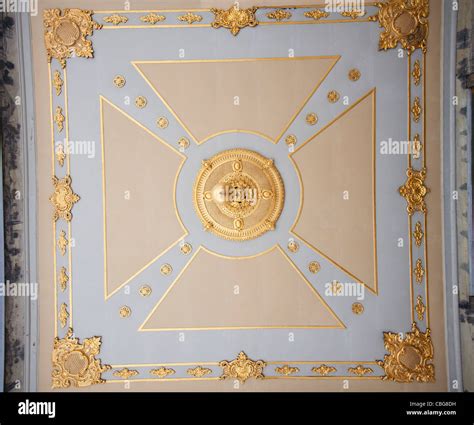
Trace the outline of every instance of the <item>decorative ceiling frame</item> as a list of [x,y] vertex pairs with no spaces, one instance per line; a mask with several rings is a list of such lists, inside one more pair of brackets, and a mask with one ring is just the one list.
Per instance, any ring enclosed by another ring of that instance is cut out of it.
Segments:
[[[427,173],[426,160],[426,85],[425,70],[427,47],[429,0],[390,0],[383,3],[370,3],[365,6],[376,6],[380,11],[367,19],[364,14],[352,11],[339,14],[346,19],[332,19],[333,14],[308,6],[239,8],[236,4],[229,9],[199,9],[168,12],[164,10],[124,11],[96,11],[104,24],[92,20],[93,11],[76,9],[53,9],[44,11],[44,33],[50,80],[51,164],[54,192],[50,199],[54,207],[52,218],[53,240],[55,323],[55,339],[52,355],[53,369],[52,382],[53,388],[65,388],[71,386],[86,386],[105,382],[103,374],[115,369],[112,375],[121,378],[110,382],[132,381],[131,377],[146,373],[154,378],[134,379],[141,382],[148,381],[235,379],[243,383],[248,379],[380,379],[401,382],[433,382],[435,378],[433,360],[434,352],[429,326],[428,270],[427,259],[427,209],[425,197],[429,191],[424,182]],[[86,338],[82,344],[73,335],[72,263],[70,245],[74,204],[81,199],[72,188],[70,157],[65,145],[56,146],[55,137],[65,129],[65,143],[69,142],[68,87],[66,64],[72,57],[93,58],[94,51],[90,38],[97,29],[194,27],[226,28],[234,38],[245,29],[268,25],[324,24],[364,22],[377,21],[384,30],[380,35],[379,48],[383,50],[393,49],[400,45],[408,53],[408,140],[418,142],[408,154],[407,178],[398,191],[407,200],[410,270],[411,314],[412,330],[405,333],[384,332],[384,343],[388,354],[381,361],[275,361],[253,360],[241,351],[233,361],[203,362],[145,365],[102,365],[99,359],[101,337]],[[312,365],[311,376],[299,374],[304,365]],[[182,369],[188,377],[169,378]],[[375,374],[372,367],[380,367],[385,375]],[[421,56],[412,67],[412,59],[420,50]],[[303,12],[304,20],[300,20],[295,11]],[[345,370],[345,375],[335,375],[336,371]],[[54,58],[60,66],[51,65]]]

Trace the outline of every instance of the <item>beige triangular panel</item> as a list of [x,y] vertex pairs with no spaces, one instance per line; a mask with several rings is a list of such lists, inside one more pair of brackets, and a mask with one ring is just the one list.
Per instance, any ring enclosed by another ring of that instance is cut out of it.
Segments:
[[304,192],[304,199],[301,213],[293,232],[318,250],[353,277],[353,281],[360,281],[373,291],[377,291],[377,278],[375,216],[375,167],[374,163],[375,147],[375,89],[355,104],[312,140],[305,144],[292,156],[300,171]]
[[201,329],[234,328],[335,327],[343,327],[343,325],[307,281],[296,269],[279,248],[274,248],[268,252],[257,257],[241,259],[231,259],[213,254],[203,249],[198,251],[192,261],[157,305],[143,325],[142,330]]
[[219,132],[239,129],[264,134],[275,141],[337,62],[338,56],[330,57],[279,58],[266,60],[179,61],[163,62],[135,62],[136,67],[142,75],[174,112],[182,123],[199,142]]
[[109,295],[147,265],[161,253],[186,233],[181,226],[175,211],[174,195],[174,181],[183,160],[181,156],[154,137],[138,123],[101,97],[101,104],[103,132],[102,140],[105,189],[104,193],[105,203],[106,260],[105,269],[105,295]]

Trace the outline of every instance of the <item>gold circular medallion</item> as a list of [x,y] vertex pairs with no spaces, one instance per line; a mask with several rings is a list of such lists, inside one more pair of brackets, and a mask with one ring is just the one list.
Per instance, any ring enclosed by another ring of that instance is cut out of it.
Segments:
[[361,315],[364,311],[364,307],[361,303],[357,302],[356,302],[352,304],[352,312],[357,315]]
[[131,315],[131,311],[130,307],[126,306],[122,306],[119,311],[119,314],[121,318],[126,318],[130,316]]
[[172,268],[170,264],[165,264],[161,266],[160,271],[164,276],[168,275],[172,272]]
[[180,248],[181,252],[185,255],[189,254],[192,250],[192,248],[191,244],[187,243],[184,243]]
[[358,69],[354,68],[349,71],[348,76],[351,81],[357,81],[359,80],[361,76],[361,72]]
[[318,118],[316,114],[314,113],[308,113],[306,116],[306,123],[310,125],[314,125],[318,122]]
[[144,285],[140,287],[139,292],[141,296],[145,297],[150,295],[152,291],[151,287],[148,285]]
[[315,261],[311,261],[308,266],[309,271],[314,274],[318,273],[320,269],[320,265],[319,263]]
[[135,101],[135,104],[137,108],[142,109],[147,105],[147,99],[143,96],[138,96]]
[[113,81],[116,87],[121,88],[123,88],[125,86],[126,82],[125,78],[123,76],[119,75],[117,75],[114,79]]
[[160,117],[159,119],[158,117],[157,123],[156,121],[158,127],[162,129],[164,129],[168,127],[169,123],[168,119],[165,117]]
[[204,161],[201,169],[198,174],[194,188],[194,205],[198,215],[205,229],[224,239],[243,241],[256,238],[268,231],[273,230],[283,208],[284,200],[284,186],[279,172],[275,166],[273,160],[265,157],[254,151],[243,149],[232,149],[220,153],[208,160]]

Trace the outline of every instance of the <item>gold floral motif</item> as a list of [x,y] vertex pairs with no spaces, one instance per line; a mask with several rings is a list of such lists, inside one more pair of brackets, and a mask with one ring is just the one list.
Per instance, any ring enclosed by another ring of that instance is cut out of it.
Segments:
[[417,124],[419,121],[421,116],[422,110],[420,99],[419,97],[416,97],[414,101],[413,105],[411,109],[413,119]]
[[187,370],[187,374],[193,376],[197,378],[200,378],[204,376],[208,375],[212,373],[212,370],[208,368],[204,368],[200,366],[198,366],[194,368],[190,368]]
[[165,377],[170,375],[175,374],[175,370],[174,370],[170,368],[160,367],[161,368],[151,370],[150,373],[151,374],[160,378],[165,378]]
[[168,119],[164,117],[160,117],[157,121],[157,126],[162,129],[163,129],[167,128],[169,123]]
[[420,295],[417,296],[417,301],[416,305],[415,310],[416,311],[418,320],[421,321],[424,319],[424,315],[426,310],[426,308],[423,302],[422,296]]
[[93,53],[92,42],[86,38],[92,35],[94,31],[103,27],[92,19],[93,12],[89,10],[71,9],[47,9],[43,11],[44,37],[48,60],[49,63],[53,58],[59,61],[62,67],[65,68],[67,59],[75,56],[85,58],[93,58]]
[[56,124],[59,132],[63,132],[62,131],[64,127],[65,116],[63,115],[63,111],[61,107],[59,106],[57,106],[55,111],[54,120],[54,121]]
[[140,20],[145,23],[147,23],[151,25],[154,25],[165,20],[166,18],[165,16],[156,14],[152,12],[148,14],[140,17]]
[[130,317],[131,313],[131,308],[127,306],[122,306],[119,310],[119,314],[121,318],[126,318]]
[[358,69],[354,68],[349,71],[348,76],[349,80],[353,81],[354,82],[359,80],[361,76],[361,72]]
[[54,74],[53,83],[56,92],[56,96],[60,96],[60,95],[62,91],[62,87],[64,83],[62,79],[61,78],[61,73],[57,70],[55,70]]
[[357,302],[356,302],[352,304],[352,308],[351,308],[353,313],[357,315],[361,315],[364,311],[364,307],[361,303]]
[[69,276],[67,275],[67,271],[65,267],[61,267],[58,277],[59,282],[61,291],[65,291],[67,287],[67,285],[69,281]]
[[426,177],[426,169],[424,168],[419,171],[415,170],[412,167],[408,168],[406,173],[407,179],[404,185],[399,188],[399,193],[407,200],[407,211],[410,216],[416,211],[425,213],[427,210],[424,198],[430,190],[426,187],[424,182]]
[[124,16],[117,14],[112,14],[112,15],[104,17],[103,19],[105,23],[110,23],[117,26],[117,25],[128,22],[128,18],[125,16]]
[[64,256],[66,253],[66,249],[69,243],[67,237],[66,239],[66,234],[64,230],[61,230],[60,234],[57,241],[57,245],[59,249],[62,256]]
[[414,64],[412,74],[413,79],[416,86],[420,86],[419,85],[421,81],[422,73],[420,62],[420,61],[417,59]]
[[419,284],[421,284],[423,280],[424,274],[425,276],[425,271],[423,267],[423,264],[421,259],[417,259],[416,264],[416,266],[413,271],[415,275],[416,281]]
[[308,266],[308,270],[312,273],[315,274],[319,271],[321,267],[319,263],[315,261],[311,261]]
[[66,157],[66,153],[65,155],[63,144],[59,143],[56,149],[56,159],[59,165],[62,167],[64,166],[64,161]]
[[203,18],[201,15],[199,15],[189,12],[186,13],[186,14],[178,16],[178,18],[177,19],[182,22],[186,22],[191,25],[192,24],[196,22],[201,22]]
[[263,370],[266,365],[264,361],[260,360],[256,361],[250,359],[243,351],[238,354],[237,358],[231,361],[226,360],[219,362],[219,366],[224,369],[219,379],[229,379],[233,378],[238,380],[243,383],[249,378],[262,379],[264,378]]
[[188,148],[190,144],[189,140],[185,137],[181,137],[178,141],[178,146],[182,149],[186,149]]
[[433,345],[431,340],[430,329],[427,328],[425,333],[421,332],[417,326],[416,322],[413,322],[411,332],[407,332],[403,339],[399,333],[384,332],[384,347],[390,353],[385,355],[383,360],[376,363],[384,369],[385,374],[381,379],[394,381],[402,383],[415,382],[434,382],[435,378],[435,372],[434,365],[430,363],[433,359],[434,353]]
[[60,307],[59,316],[60,323],[62,328],[64,328],[67,324],[68,319],[69,317],[69,313],[67,307],[68,306],[64,303],[62,303]]
[[119,88],[123,88],[124,87],[126,83],[126,79],[122,76],[121,75],[118,75],[114,78],[113,82],[115,86]]
[[308,113],[305,119],[307,124],[311,125],[315,125],[318,121],[318,118],[316,114],[314,113]]
[[329,92],[328,91],[327,98],[330,103],[335,103],[339,100],[340,96],[338,92],[334,90],[333,90]]
[[295,135],[291,134],[285,138],[285,142],[287,145],[288,146],[292,146],[296,145],[297,141],[297,139]]
[[422,225],[420,221],[416,221],[418,222],[415,225],[415,229],[413,232],[413,237],[415,241],[416,246],[419,247],[421,246],[423,240],[424,234],[423,230],[422,229]]
[[291,239],[288,243],[287,247],[290,252],[295,253],[299,250],[299,245],[296,241],[292,240]]
[[253,7],[245,9],[240,9],[239,6],[235,4],[227,10],[223,9],[211,8],[211,12],[215,14],[215,18],[211,25],[212,27],[217,29],[222,27],[229,29],[232,35],[235,36],[240,32],[240,30],[246,27],[256,27],[259,23],[255,16],[255,12],[257,11],[257,7]]
[[140,287],[139,291],[140,295],[144,297],[149,296],[152,292],[152,290],[150,286],[148,285],[144,285]]
[[283,9],[276,9],[275,11],[267,13],[267,18],[278,21],[281,21],[287,19],[289,19],[293,16],[292,15],[290,12]]
[[71,211],[75,203],[79,202],[80,198],[72,189],[71,186],[71,177],[67,175],[62,179],[58,179],[55,175],[53,178],[54,192],[49,199],[55,209],[53,216],[53,221],[57,221],[58,219],[62,218],[69,222],[72,220],[72,215]]
[[366,12],[361,10],[354,9],[349,11],[344,11],[340,13],[341,16],[350,18],[354,20],[360,17],[362,17],[366,15]]
[[83,387],[106,382],[101,377],[102,373],[111,369],[110,365],[102,365],[100,360],[95,357],[100,354],[101,338],[95,337],[84,339],[83,344],[80,343],[78,338],[74,338],[72,328],[69,329],[65,337],[61,339],[55,337],[52,355],[52,388]]
[[124,369],[116,370],[113,372],[113,376],[119,377],[125,380],[127,380],[131,377],[139,375],[139,372],[136,370],[131,370],[127,368],[122,368]]
[[143,96],[138,96],[135,101],[135,104],[137,108],[142,109],[147,105],[147,99]]
[[323,364],[322,365],[318,367],[314,367],[311,369],[313,373],[320,374],[318,375],[326,376],[332,373],[336,372],[337,369],[334,367]]
[[359,376],[363,376],[367,374],[373,373],[373,371],[371,368],[367,367],[367,368],[360,364],[355,367],[348,368],[348,372],[355,375]]
[[320,9],[315,9],[304,13],[304,16],[315,20],[319,20],[323,18],[326,18],[331,14]]
[[296,367],[291,367],[288,365],[284,365],[281,367],[277,367],[275,368],[275,372],[277,372],[279,374],[287,376],[297,373],[301,370],[300,369]]
[[192,248],[191,244],[187,243],[185,243],[180,247],[180,251],[185,255],[189,254],[192,250]]
[[419,48],[426,54],[427,48],[427,39],[429,27],[428,19],[429,13],[429,0],[391,0],[384,2],[378,2],[375,4],[379,9],[377,15],[370,17],[370,21],[378,21],[380,26],[384,31],[380,34],[379,43],[379,49],[382,50],[394,49],[399,43],[406,50],[409,55]]
[[170,264],[163,264],[160,269],[161,274],[166,275],[164,276],[171,274],[172,270],[173,270]]

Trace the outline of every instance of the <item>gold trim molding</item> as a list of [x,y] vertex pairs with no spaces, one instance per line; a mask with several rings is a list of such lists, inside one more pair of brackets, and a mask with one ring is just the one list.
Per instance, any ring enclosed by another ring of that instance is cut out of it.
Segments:
[[211,12],[213,12],[215,16],[214,20],[211,24],[212,27],[216,29],[223,27],[229,29],[232,35],[237,36],[240,30],[246,27],[256,27],[259,23],[255,16],[255,12],[257,11],[257,7],[253,7],[245,9],[241,9],[238,5],[234,4],[233,6],[226,10],[225,9],[211,8]]
[[267,363],[262,360],[256,360],[258,361],[251,360],[242,350],[234,360],[230,361],[224,360],[219,362],[219,366],[224,369],[219,379],[236,379],[243,383],[249,378],[264,379],[263,370]]
[[111,369],[111,365],[102,365],[100,359],[96,358],[100,353],[101,337],[96,337],[86,338],[81,344],[78,338],[73,337],[73,331],[70,327],[65,337],[61,339],[57,337],[55,337],[52,355],[52,388],[83,387],[106,382],[101,378],[101,374]]

